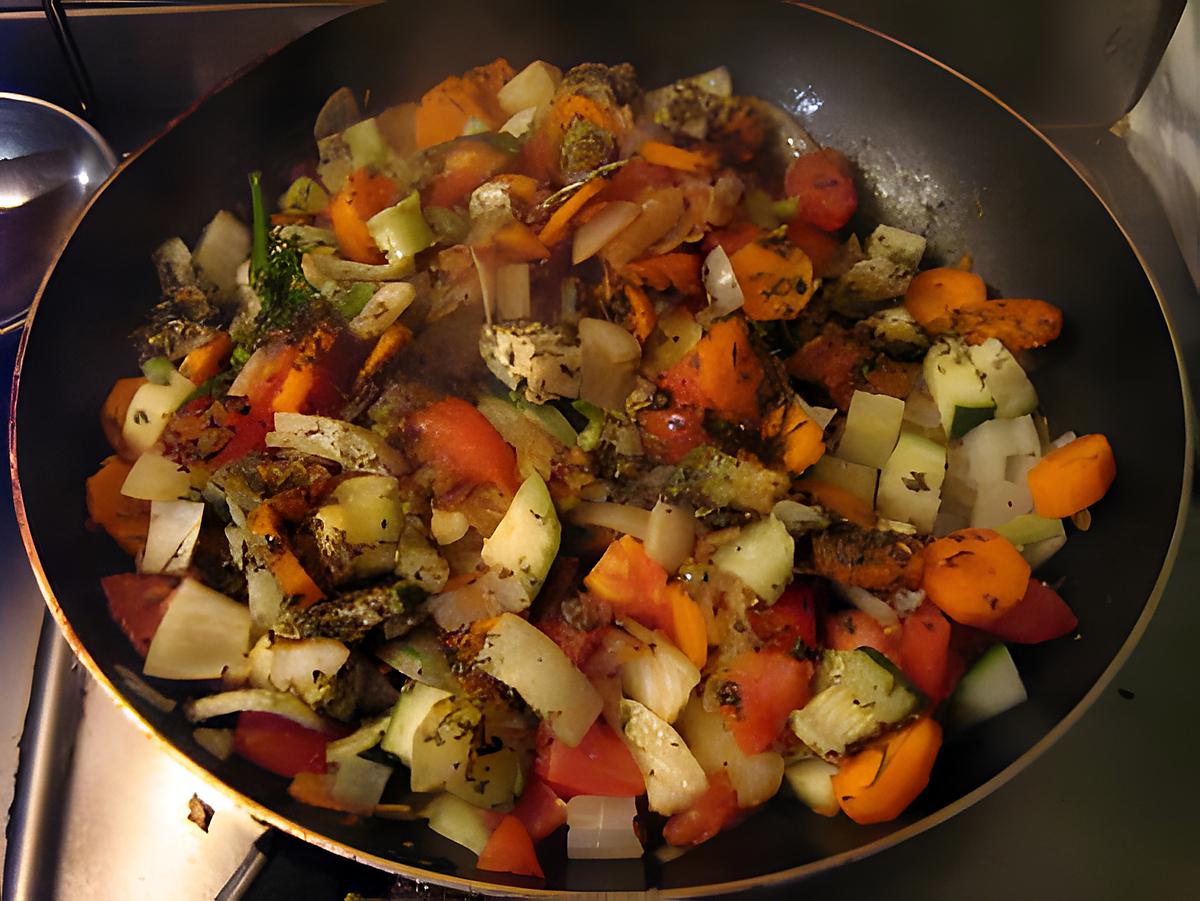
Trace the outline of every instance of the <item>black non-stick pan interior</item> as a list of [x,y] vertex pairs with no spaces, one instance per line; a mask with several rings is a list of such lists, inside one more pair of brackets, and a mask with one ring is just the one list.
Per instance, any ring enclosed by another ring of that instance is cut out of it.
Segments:
[[[856,162],[865,194],[863,223],[880,221],[927,231],[936,261],[949,263],[968,251],[987,282],[1008,297],[1045,297],[1065,310],[1064,336],[1036,357],[1034,379],[1053,431],[1104,432],[1116,450],[1120,475],[1088,534],[1076,536],[1046,568],[1045,578],[1058,579],[1081,619],[1080,638],[1015,652],[1031,700],[1008,713],[947,742],[928,790],[899,821],[871,828],[816,816],[784,794],[738,827],[673,861],[567,862],[560,831],[543,854],[548,888],[635,890],[650,887],[693,889],[841,862],[928,823],[1024,758],[1073,713],[1138,631],[1173,547],[1185,477],[1186,426],[1179,368],[1170,332],[1152,287],[1129,243],[1097,198],[1044,140],[989,96],[923,57],[884,38],[820,13],[779,3],[686,2],[575,4],[513,0],[485,3],[388,4],[352,13],[291,45],[213,96],[129,163],[95,200],[44,289],[24,348],[15,413],[15,456],[22,509],[36,564],[71,638],[95,672],[120,686],[116,665],[140,669],[140,660],[108,617],[98,579],[131,566],[106,537],[84,528],[83,483],[107,452],[96,415],[113,380],[137,372],[127,336],[157,297],[150,252],[172,234],[191,242],[218,208],[246,210],[246,172],[263,169],[270,190],[281,189],[292,166],[312,157],[311,124],[325,97],[342,84],[370,94],[372,108],[415,97],[445,76],[505,55],[515,66],[543,57],[565,68],[581,61],[632,62],[647,86],[725,64],[739,92],[766,97],[793,111],[818,140],[845,150]],[[185,756],[264,810],[277,825],[377,864],[432,871],[432,878],[504,881],[473,869],[473,855],[414,823],[346,818],[295,803],[285,792],[286,782],[236,758],[220,763],[196,745],[186,722],[129,694],[124,701]]]

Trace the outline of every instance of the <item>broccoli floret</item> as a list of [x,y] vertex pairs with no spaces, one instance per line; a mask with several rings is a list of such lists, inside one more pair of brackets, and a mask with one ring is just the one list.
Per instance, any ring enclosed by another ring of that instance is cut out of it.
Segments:
[[789,484],[788,475],[768,468],[750,456],[734,457],[708,445],[692,450],[681,462],[674,476],[667,486],[666,493],[670,498],[689,502],[699,511],[712,511],[728,508],[765,514],[786,494]]

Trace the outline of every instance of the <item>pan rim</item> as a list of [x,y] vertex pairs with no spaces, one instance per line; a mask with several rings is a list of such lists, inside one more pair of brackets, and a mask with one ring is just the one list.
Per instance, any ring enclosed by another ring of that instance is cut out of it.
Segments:
[[[1158,283],[1128,231],[1077,164],[1033,124],[986,88],[936,58],[883,32],[842,15],[799,0],[782,0],[782,4],[831,19],[887,42],[931,64],[974,89],[1020,123],[1051,150],[1088,189],[1128,245],[1153,292],[1168,332],[1180,382],[1184,429],[1184,451],[1180,498],[1172,533],[1160,570],[1140,615],[1112,659],[1089,690],[1043,737],[981,786],[912,824],[857,848],[791,868],[747,878],[694,886],[656,889],[661,897],[712,896],[786,884],[877,854],[946,821],[991,794],[1027,768],[1079,720],[1105,690],[1140,641],[1159,604],[1179,552],[1193,484],[1192,459],[1196,425],[1190,387],[1174,321]],[[564,891],[499,884],[428,870],[372,854],[309,829],[231,787],[165,737],[124,697],[79,638],[52,590],[31,535],[18,468],[16,416],[22,370],[29,339],[46,287],[81,220],[117,177],[141,155],[209,99],[263,62],[264,56],[224,80],[173,119],[156,136],[125,158],[91,197],[80,212],[39,285],[19,344],[9,408],[9,462],[16,522],[38,586],[68,645],[109,697],[142,732],[181,765],[254,816],[295,837],[337,855],[413,880],[493,897],[539,897],[563,895]]]

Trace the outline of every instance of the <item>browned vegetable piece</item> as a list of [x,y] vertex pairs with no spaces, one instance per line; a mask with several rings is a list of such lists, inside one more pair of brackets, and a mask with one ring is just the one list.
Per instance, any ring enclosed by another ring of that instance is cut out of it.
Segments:
[[917,536],[882,530],[866,530],[850,524],[841,524],[816,535],[813,540],[813,563],[815,572],[832,580],[870,590],[879,590],[899,586],[914,589],[920,586],[923,568],[922,539]]
[[846,411],[856,389],[901,398],[907,397],[920,374],[920,364],[897,361],[872,349],[866,340],[835,323],[827,323],[821,333],[807,342],[787,360],[786,369],[793,378],[821,386],[839,409]]

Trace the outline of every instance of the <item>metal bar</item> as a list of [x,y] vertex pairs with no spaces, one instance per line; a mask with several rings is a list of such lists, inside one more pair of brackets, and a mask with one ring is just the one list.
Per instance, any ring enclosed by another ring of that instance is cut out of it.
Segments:
[[60,49],[66,60],[80,97],[80,103],[83,115],[89,118],[95,113],[95,94],[93,84],[77,45],[74,40],[61,0],[42,0],[42,6]]
[[34,671],[32,691],[21,742],[14,803],[11,810],[6,839],[7,847],[4,864],[3,901],[39,901],[53,897],[65,791],[70,777],[73,753],[83,710],[82,702],[86,676],[48,612],[43,619]]

